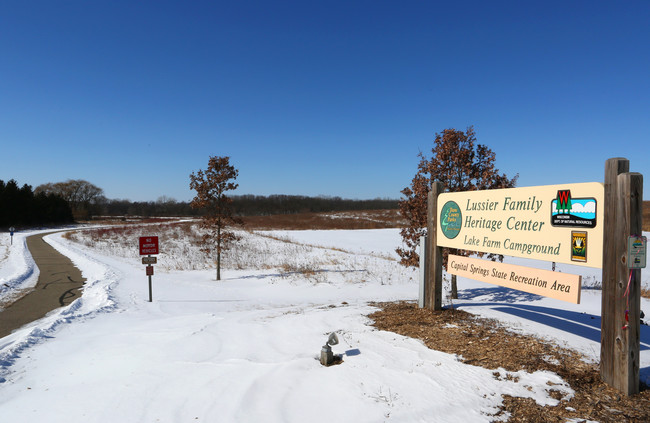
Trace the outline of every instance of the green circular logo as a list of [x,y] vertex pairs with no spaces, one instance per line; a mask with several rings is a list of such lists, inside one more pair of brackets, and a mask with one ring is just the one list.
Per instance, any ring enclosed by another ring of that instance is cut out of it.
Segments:
[[443,235],[449,239],[454,239],[460,232],[462,225],[462,216],[460,208],[454,201],[447,201],[442,208],[440,218],[440,223]]

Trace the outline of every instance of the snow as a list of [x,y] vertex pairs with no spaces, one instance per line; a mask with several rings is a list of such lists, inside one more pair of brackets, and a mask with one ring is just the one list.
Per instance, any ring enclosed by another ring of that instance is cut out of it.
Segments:
[[[52,422],[166,422],[197,421],[218,422],[431,421],[490,421],[504,394],[531,398],[540,404],[557,404],[547,391],[551,386],[569,398],[573,391],[555,373],[491,370],[461,363],[458,357],[426,348],[420,341],[372,328],[367,316],[375,310],[370,301],[417,300],[417,271],[399,266],[394,250],[401,243],[398,229],[350,231],[277,231],[253,234],[243,232],[242,246],[229,254],[219,283],[214,272],[179,235],[161,240],[161,253],[153,280],[153,302],[149,304],[147,278],[137,253],[137,234],[132,236],[133,251],[110,240],[98,240],[95,249],[63,238],[59,232],[44,239],[71,259],[88,280],[81,298],[0,340],[0,414],[3,422],[33,421]],[[581,304],[575,305],[459,278],[460,297],[453,306],[500,320],[517,331],[533,333],[582,352],[595,361],[599,359],[600,290],[584,289]],[[25,234],[18,234],[12,247],[0,242],[0,276],[4,285],[23,287],[35,283],[35,269],[24,243]],[[322,345],[334,330],[341,342],[332,349],[344,359],[342,364],[323,368],[318,359]],[[648,379],[650,332],[642,325],[641,377]],[[577,268],[590,283],[598,285],[599,269]],[[548,268],[550,264],[510,258],[511,263]],[[560,271],[575,271],[569,266],[557,266]],[[644,298],[641,309],[650,310]],[[643,285],[650,285],[644,273]]]
[[[16,296],[20,291],[31,288],[36,285],[38,278],[39,272],[26,246],[26,237],[35,233],[33,232],[15,232],[12,240],[9,234],[4,234],[0,238],[0,300],[10,300]],[[0,301],[0,310],[2,309],[1,305],[3,301]]]

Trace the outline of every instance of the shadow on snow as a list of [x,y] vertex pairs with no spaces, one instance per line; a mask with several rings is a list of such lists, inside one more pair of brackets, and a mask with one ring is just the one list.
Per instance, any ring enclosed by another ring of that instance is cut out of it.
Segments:
[[[459,303],[454,304],[455,307],[462,307],[466,308],[478,306],[485,306],[490,307],[494,310],[551,327],[600,343],[601,339],[601,316],[562,309],[519,303],[542,300],[541,296],[502,287],[496,288],[481,288],[464,290],[459,293],[459,300],[478,300],[483,302],[477,303],[473,302]],[[641,324],[640,331],[640,351],[650,350],[650,327]]]

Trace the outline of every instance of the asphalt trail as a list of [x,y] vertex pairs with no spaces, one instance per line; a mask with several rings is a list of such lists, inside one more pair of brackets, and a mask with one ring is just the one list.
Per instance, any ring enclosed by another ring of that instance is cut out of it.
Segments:
[[81,295],[80,289],[85,281],[80,272],[67,257],[60,253],[44,241],[43,237],[53,232],[29,236],[27,240],[27,246],[40,272],[37,284],[32,291],[13,303],[6,306],[0,313],[0,338],[5,337],[15,330],[27,324],[43,317],[51,311],[69,304]]

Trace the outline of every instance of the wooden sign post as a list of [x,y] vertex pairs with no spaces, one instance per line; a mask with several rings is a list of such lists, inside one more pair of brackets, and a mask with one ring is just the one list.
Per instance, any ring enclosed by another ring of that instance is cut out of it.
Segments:
[[438,196],[444,192],[444,187],[441,182],[435,181],[432,185],[431,191],[428,194],[428,220],[427,230],[428,236],[425,271],[424,302],[424,307],[433,310],[442,310],[442,265],[443,261],[442,248],[438,246],[437,239],[438,236],[437,231],[437,204]]
[[642,205],[643,179],[641,174],[629,172],[629,160],[622,158],[613,158],[606,161],[605,174],[605,225],[602,277],[601,342],[601,379],[627,395],[632,395],[639,392],[640,369],[639,365],[640,343],[640,294],[641,270],[628,268],[627,257],[628,240],[630,235],[640,235],[642,231]]

